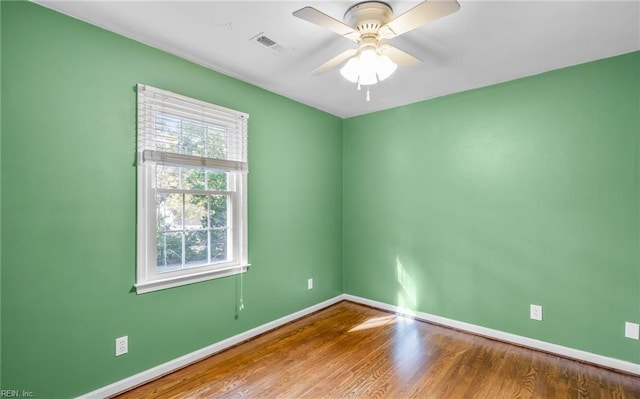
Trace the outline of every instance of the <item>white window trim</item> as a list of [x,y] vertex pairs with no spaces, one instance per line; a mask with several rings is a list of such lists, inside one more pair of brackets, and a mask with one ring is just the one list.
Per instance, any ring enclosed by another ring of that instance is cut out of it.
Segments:
[[[239,166],[233,161],[209,159],[158,152],[139,144],[137,162],[138,179],[137,184],[137,269],[135,286],[137,294],[141,294],[233,275],[246,272],[250,265],[248,261],[247,196],[247,181],[246,164]],[[230,195],[231,218],[232,222],[231,243],[233,259],[229,261],[216,263],[170,272],[160,273],[156,272],[156,205],[155,168],[157,164],[191,167],[206,167],[230,172],[235,183],[235,192]],[[146,86],[138,85],[139,90],[149,89],[179,98],[196,101],[179,95]],[[224,108],[205,103],[208,106],[242,115],[248,119],[248,115]],[[144,134],[138,126],[138,135]]]

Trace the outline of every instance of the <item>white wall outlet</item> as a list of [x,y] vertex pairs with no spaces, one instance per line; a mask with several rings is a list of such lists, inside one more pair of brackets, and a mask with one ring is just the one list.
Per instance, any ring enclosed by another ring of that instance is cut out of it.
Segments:
[[640,339],[640,325],[636,323],[625,322],[625,337],[628,338],[638,340]]
[[313,278],[309,278],[307,282],[307,286],[308,290],[314,289],[313,288]]
[[541,305],[537,305],[531,304],[530,307],[530,319],[540,321],[542,321],[543,317],[543,310]]
[[122,337],[116,338],[115,343],[115,354],[116,356],[120,356],[126,354],[128,351],[128,336],[124,336]]

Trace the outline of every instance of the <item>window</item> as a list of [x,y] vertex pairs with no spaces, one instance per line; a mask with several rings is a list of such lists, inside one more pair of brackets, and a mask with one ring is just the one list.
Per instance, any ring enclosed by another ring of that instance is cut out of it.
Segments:
[[139,294],[245,272],[248,266],[247,247],[247,125],[249,115],[144,85],[138,85],[138,188],[137,271],[136,289]]

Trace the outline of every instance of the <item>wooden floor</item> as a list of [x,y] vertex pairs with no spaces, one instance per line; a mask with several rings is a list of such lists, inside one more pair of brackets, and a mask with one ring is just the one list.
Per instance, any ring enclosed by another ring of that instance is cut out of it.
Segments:
[[117,398],[419,398],[470,399],[535,398],[617,398],[640,399],[640,378],[630,376],[569,360],[409,319],[348,302],[342,302],[333,306],[180,370],[122,395]]

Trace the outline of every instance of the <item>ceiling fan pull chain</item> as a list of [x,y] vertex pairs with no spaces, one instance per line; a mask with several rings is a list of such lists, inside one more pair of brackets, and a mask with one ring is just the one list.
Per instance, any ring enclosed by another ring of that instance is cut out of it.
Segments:
[[367,90],[366,97],[366,101],[369,102],[370,100],[370,90],[368,85]]
[[361,90],[361,86],[359,81],[357,84],[357,90],[360,91]]

